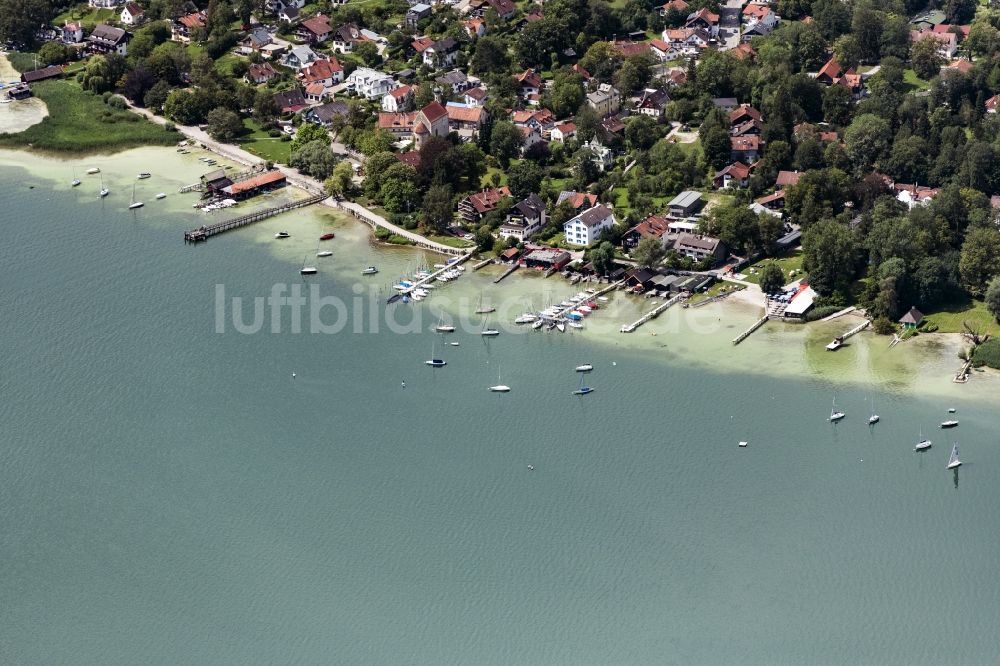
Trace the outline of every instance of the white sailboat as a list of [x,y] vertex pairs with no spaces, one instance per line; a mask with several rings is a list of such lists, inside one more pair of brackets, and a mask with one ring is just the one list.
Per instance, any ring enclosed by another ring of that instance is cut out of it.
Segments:
[[309,275],[316,274],[319,270],[314,266],[307,266],[305,262],[305,258],[304,256],[303,265],[300,270],[300,275]]
[[869,425],[874,425],[879,422],[880,416],[875,412],[874,403],[874,396],[872,396],[871,402],[872,406],[871,413],[869,420]]
[[494,337],[500,334],[499,330],[491,328],[487,328],[486,326],[489,317],[487,316],[484,320],[484,327],[481,332],[481,336],[486,337]]
[[129,205],[129,209],[137,209],[143,207],[144,203],[140,201],[135,201],[135,182],[133,185],[133,190],[130,204]]
[[450,333],[455,331],[455,327],[452,325],[442,324],[443,314],[438,323],[434,328],[434,332],[445,333]]
[[585,375],[580,375],[580,383],[577,389],[572,393],[575,395],[586,395],[591,393],[595,390],[592,388],[583,384]]
[[951,452],[948,464],[946,469],[954,469],[962,465],[962,463],[959,458],[958,445],[959,444],[955,443]]
[[425,362],[426,365],[437,368],[438,367],[442,367],[446,365],[446,361],[442,359],[436,357],[435,353],[436,349],[436,339],[432,344],[432,354],[430,359]]
[[846,415],[844,412],[837,409],[835,399],[834,397],[830,416],[829,419],[830,422],[836,422],[844,418]]
[[76,177],[75,170],[75,166],[73,169],[73,179],[71,183],[72,188],[73,187],[77,187],[81,184],[81,180]]
[[588,363],[576,366],[575,371],[578,372],[589,372],[593,370],[593,364]]
[[914,451],[923,451],[931,448],[932,444],[931,440],[925,438],[922,434],[922,429],[921,427],[918,441],[914,448]]
[[475,311],[476,314],[488,314],[494,312],[497,308],[490,306],[483,306],[482,300],[482,292],[481,292],[478,305]]
[[489,389],[492,392],[499,392],[503,393],[508,392],[511,390],[509,386],[502,384],[500,378],[500,369],[498,364],[498,384],[494,386],[490,386]]
[[100,197],[102,198],[106,197],[109,193],[109,191],[105,186],[103,182],[103,175],[101,175],[101,188],[99,194]]

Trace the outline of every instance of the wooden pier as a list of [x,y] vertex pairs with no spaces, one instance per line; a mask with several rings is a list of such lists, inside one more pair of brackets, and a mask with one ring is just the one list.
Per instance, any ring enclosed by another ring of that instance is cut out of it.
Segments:
[[515,261],[512,265],[499,276],[493,280],[494,284],[498,283],[514,272],[520,267],[519,263]]
[[[624,280],[615,282],[602,289],[597,291],[585,300],[595,300],[607,293],[617,289],[620,285],[624,284]],[[581,303],[577,303],[563,309],[555,317],[555,319],[560,319],[565,317],[569,313],[578,307]]]
[[766,314],[759,319],[749,328],[731,341],[733,345],[737,345],[766,323],[769,319],[769,315]]
[[842,341],[846,340],[856,334],[867,328],[871,323],[871,322],[867,319],[860,324],[841,336],[839,337]]
[[820,319],[821,322],[831,321],[832,320],[848,314],[856,310],[856,306],[851,306]]
[[410,287],[400,290],[400,295],[408,295],[425,284],[433,280],[443,273],[453,269],[462,264],[472,257],[474,250],[471,250],[460,257],[449,260],[444,267],[437,270],[425,277],[413,283]]
[[644,315],[638,320],[630,324],[623,325],[619,332],[626,333],[633,332],[643,324],[657,317],[668,308],[678,302],[682,298],[682,294],[678,294],[671,298]]
[[492,258],[486,258],[473,266],[473,271],[477,271],[493,262],[495,260]]
[[255,222],[281,214],[288,211],[318,203],[327,198],[327,194],[322,194],[295,201],[276,207],[261,210],[228,220],[200,227],[184,233],[184,241],[194,243],[205,241],[210,237],[230,230],[246,226]]

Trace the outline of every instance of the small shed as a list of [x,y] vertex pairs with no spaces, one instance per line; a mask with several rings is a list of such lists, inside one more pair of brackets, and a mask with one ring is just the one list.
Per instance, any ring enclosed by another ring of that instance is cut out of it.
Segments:
[[915,307],[911,307],[910,310],[899,319],[899,323],[902,324],[905,330],[916,330],[924,319],[924,315]]

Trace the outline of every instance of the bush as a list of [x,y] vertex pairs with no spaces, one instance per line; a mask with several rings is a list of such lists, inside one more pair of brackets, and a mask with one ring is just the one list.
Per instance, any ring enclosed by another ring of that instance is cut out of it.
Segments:
[[164,125],[164,129],[169,132],[176,132],[176,127],[174,123],[170,122],[166,122]]
[[896,327],[891,320],[885,317],[878,317],[873,322],[873,328],[876,333],[880,335],[888,335],[892,334],[896,331]]
[[987,341],[976,347],[972,355],[973,365],[977,367],[986,366],[996,369],[1000,369],[1000,338],[995,338]]
[[287,134],[282,134],[280,140],[283,142],[288,142],[292,141],[292,137]]
[[274,138],[278,138],[282,136],[283,134],[284,133],[277,129],[271,129],[267,131],[268,136]]
[[113,95],[104,100],[106,104],[113,109],[119,110],[123,111],[127,109],[127,105],[125,99],[122,97],[117,95]]
[[815,307],[808,312],[804,317],[805,321],[810,322],[818,320],[840,311],[842,308],[832,305],[821,307]]

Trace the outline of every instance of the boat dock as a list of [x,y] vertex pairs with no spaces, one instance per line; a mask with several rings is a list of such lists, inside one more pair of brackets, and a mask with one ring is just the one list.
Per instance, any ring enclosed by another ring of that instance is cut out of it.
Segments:
[[[234,184],[251,178],[264,172],[266,169],[264,164],[260,164],[248,169],[225,175]],[[200,181],[180,188],[178,193],[186,193],[195,191],[200,192],[205,192],[205,187],[204,182]]]
[[[624,280],[610,284],[604,288],[593,293],[587,300],[593,299],[594,300],[618,288],[624,281]],[[569,306],[558,312],[554,319],[561,319],[578,307],[579,303]]]
[[437,270],[423,278],[415,282],[410,286],[404,289],[400,290],[400,294],[406,295],[411,293],[422,286],[436,279],[440,275],[459,266],[471,258],[475,250],[471,250],[460,257],[449,260],[444,267]]
[[512,265],[499,276],[493,280],[494,284],[498,283],[511,274],[517,270],[521,265],[515,261]]
[[619,331],[623,333],[629,333],[634,331],[643,324],[655,318],[682,298],[682,294],[678,294],[671,298],[644,315],[638,320],[630,324],[623,325]]
[[200,227],[184,233],[184,241],[194,243],[205,241],[210,237],[230,230],[246,226],[255,222],[281,214],[288,211],[318,203],[327,198],[326,194],[313,196],[288,203],[281,206],[261,210],[228,220]]
[[867,328],[871,323],[867,318],[866,320],[843,335],[839,336],[842,341],[846,340],[856,334]]
[[732,345],[737,345],[743,341],[767,322],[770,318],[768,314],[765,314],[752,325],[748,329],[732,340]]
[[486,258],[473,266],[473,271],[477,271],[495,261],[491,258]]

